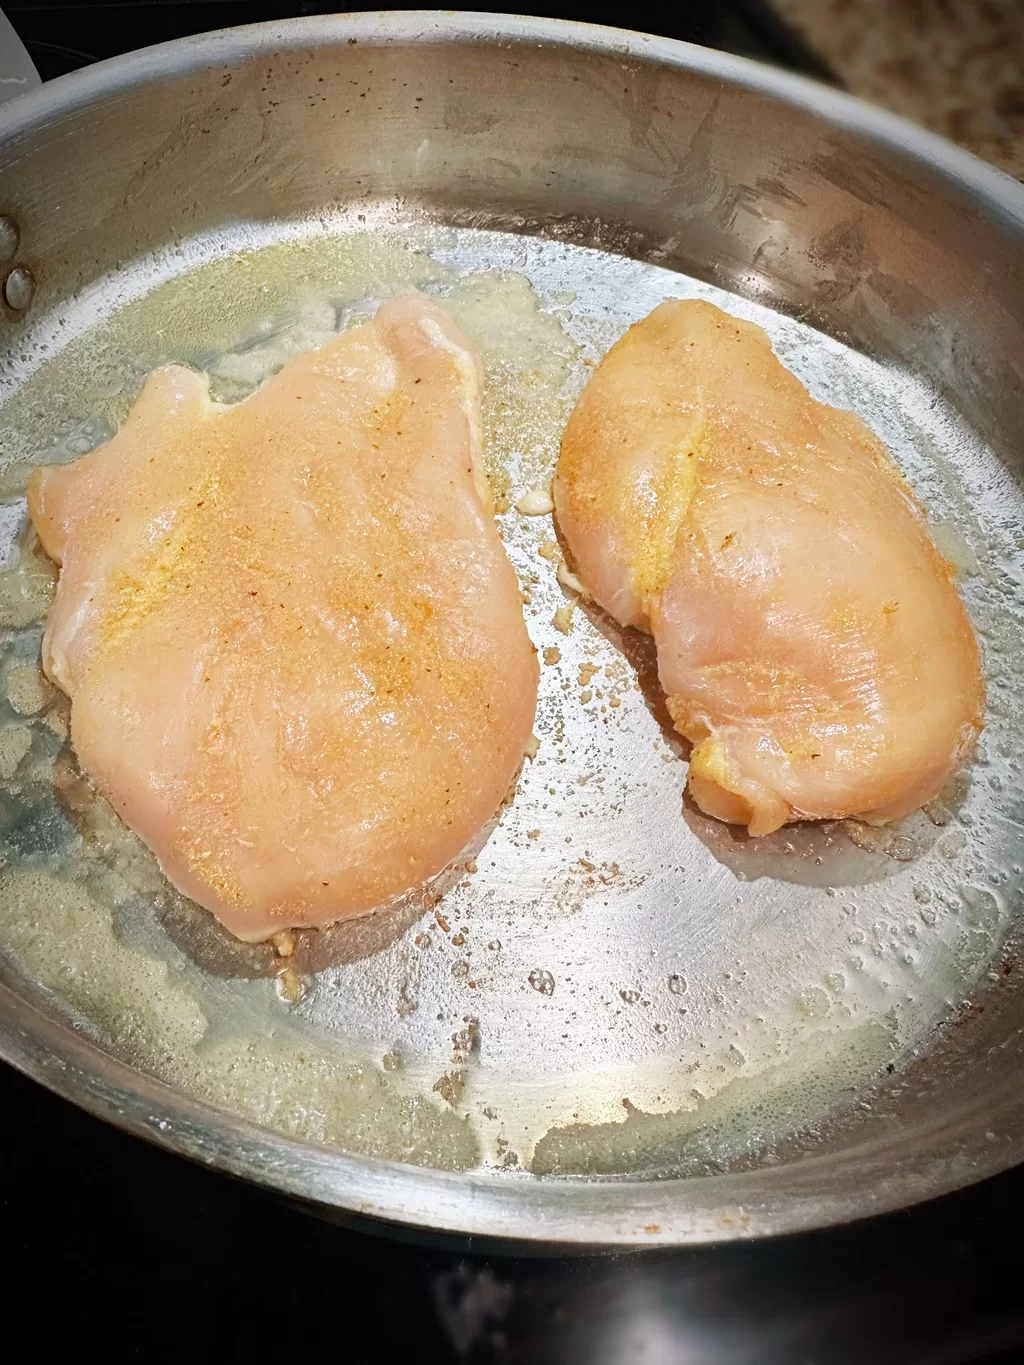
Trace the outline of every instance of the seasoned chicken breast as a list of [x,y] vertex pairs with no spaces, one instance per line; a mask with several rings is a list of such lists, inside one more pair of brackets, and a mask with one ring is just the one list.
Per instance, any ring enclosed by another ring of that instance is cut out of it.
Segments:
[[694,743],[688,779],[691,796],[705,812],[763,835],[792,820],[852,816],[879,823],[904,815],[934,796],[970,752],[981,725],[984,697],[977,644],[949,567],[930,539],[925,516],[881,443],[856,416],[818,403],[775,357],[765,332],[700,301],[665,302],[612,346],[584,390],[565,430],[554,486],[555,512],[582,581],[602,607],[624,624],[651,632],[657,644],[660,677],[675,726]]
[[44,548],[62,568],[42,647],[45,672],[71,697],[71,736],[79,761],[125,822],[154,850],[170,880],[244,940],[260,940],[287,926],[321,925],[383,904],[442,869],[493,815],[514,778],[533,725],[539,667],[524,624],[519,586],[497,532],[481,461],[480,370],[472,350],[445,314],[427,300],[409,298],[382,305],[374,320],[289,363],[257,393],[232,408],[212,403],[202,376],[177,366],[154,372],[115,438],[70,466],[37,471],[30,489],[30,513]]

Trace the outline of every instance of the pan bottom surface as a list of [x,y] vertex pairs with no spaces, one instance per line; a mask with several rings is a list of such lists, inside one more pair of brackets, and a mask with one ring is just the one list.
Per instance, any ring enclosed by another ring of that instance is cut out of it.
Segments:
[[[866,356],[770,308],[643,261],[561,242],[431,224],[383,207],[378,214],[233,229],[179,243],[34,321],[5,391],[6,449],[0,471],[0,643],[0,961],[14,990],[173,1089],[304,1143],[445,1171],[486,1171],[498,1178],[699,1176],[781,1163],[795,1140],[827,1143],[830,1122],[872,1105],[998,968],[1021,912],[1021,677],[1009,667],[1020,638],[1024,501],[1005,468],[940,394],[891,361]],[[415,288],[439,296],[482,351],[489,464],[505,541],[522,583],[527,623],[542,660],[536,755],[523,765],[514,796],[456,865],[394,908],[320,932],[299,934],[286,977],[269,945],[240,945],[168,885],[151,855],[92,791],[67,746],[67,704],[38,673],[40,634],[55,575],[24,526],[24,484],[35,463],[73,460],[115,431],[148,370],[174,360],[208,371],[215,398],[237,401],[293,355],[368,315],[380,299]],[[847,821],[793,826],[756,840],[706,817],[684,800],[685,748],[667,721],[649,641],[619,628],[559,583],[560,549],[550,517],[521,516],[515,502],[550,478],[562,426],[594,363],[625,328],[667,297],[703,297],[766,328],[781,360],[822,400],[858,412],[884,440],[930,513],[936,541],[952,561],[986,654],[990,708],[976,761],[927,809],[884,831]]]

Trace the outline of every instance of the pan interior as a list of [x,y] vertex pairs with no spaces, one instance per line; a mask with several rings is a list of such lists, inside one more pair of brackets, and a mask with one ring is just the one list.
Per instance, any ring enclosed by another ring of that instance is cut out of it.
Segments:
[[[222,1109],[310,1142],[441,1169],[489,1168],[504,1175],[691,1175],[778,1161],[788,1139],[869,1103],[996,968],[1021,916],[1021,672],[1010,667],[1021,636],[1024,501],[1002,464],[941,395],[892,362],[866,356],[796,320],[659,266],[568,243],[431,224],[382,208],[377,215],[226,229],[145,260],[35,322],[3,388],[0,767],[0,952],[8,981],[119,1056]],[[215,397],[239,400],[291,356],[369,314],[379,299],[414,288],[440,296],[485,357],[488,458],[506,544],[521,579],[530,634],[543,659],[535,754],[497,820],[437,882],[386,912],[298,938],[286,978],[270,947],[240,945],[168,886],[152,857],[90,789],[66,744],[67,706],[38,673],[39,638],[55,575],[24,528],[24,484],[33,465],[76,458],[113,432],[150,368],[174,360],[208,371]],[[562,425],[593,364],[622,330],[666,297],[703,297],[766,328],[780,357],[822,400],[857,411],[884,440],[925,504],[984,644],[991,706],[976,762],[939,799],[895,828],[875,831],[851,821],[799,826],[751,840],[684,803],[685,759],[663,711],[650,644],[580,602],[558,582],[560,554],[550,518],[520,516],[515,501],[550,477]]]

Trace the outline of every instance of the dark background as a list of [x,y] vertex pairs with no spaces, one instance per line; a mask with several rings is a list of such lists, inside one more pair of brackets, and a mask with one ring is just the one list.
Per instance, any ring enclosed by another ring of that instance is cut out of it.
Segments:
[[[380,1365],[434,1361],[465,1365],[918,1365],[994,1365],[1024,1360],[1024,1263],[1018,1244],[1024,1219],[1024,1172],[1015,1172],[931,1205],[826,1233],[684,1252],[569,1258],[491,1256],[454,1243],[416,1241],[334,1225],[274,1197],[201,1170],[99,1123],[0,1066],[0,1226],[6,1251],[0,1360],[15,1360],[18,1339],[44,1364],[67,1353],[110,1361],[338,1361],[340,1365]],[[275,4],[245,0],[138,0],[134,3],[11,0],[3,6],[44,79],[150,43],[237,23],[335,10],[332,3]],[[756,0],[684,0],[668,9],[525,6],[530,12],[619,24],[740,52],[831,80],[831,73]]]
[[[301,0],[297,3],[263,0],[9,0],[1,6],[24,43],[44,81],[91,62],[155,43],[208,30],[284,17],[333,13],[345,8],[326,0]],[[708,45],[792,66],[828,78],[827,69],[774,16],[765,0],[681,0],[657,7],[572,5],[546,6],[531,2],[518,12],[597,23],[614,24]],[[461,8],[502,12],[503,6],[485,6],[466,0]],[[415,0],[395,1],[387,8],[416,9]],[[503,12],[517,12],[511,0]]]
[[678,1252],[563,1258],[480,1255],[465,1247],[420,1244],[335,1226],[271,1196],[199,1168],[101,1124],[7,1069],[0,1071],[0,1220],[9,1268],[2,1279],[8,1340],[0,1355],[13,1362],[14,1323],[38,1342],[33,1356],[45,1365],[68,1352],[109,1361],[336,1362],[340,1365],[635,1365],[1005,1365],[1024,1360],[1024,1304],[1019,1247],[1024,1181],[1018,1171],[932,1204],[845,1228],[766,1242]]

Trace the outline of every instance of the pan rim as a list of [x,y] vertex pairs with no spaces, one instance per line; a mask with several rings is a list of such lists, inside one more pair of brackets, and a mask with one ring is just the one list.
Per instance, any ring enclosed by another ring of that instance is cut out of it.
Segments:
[[773,68],[756,60],[669,38],[583,22],[474,11],[386,10],[283,19],[226,28],[142,48],[60,76],[0,106],[0,145],[91,102],[97,96],[109,97],[160,76],[175,76],[246,58],[319,48],[333,41],[380,46],[471,43],[490,40],[509,45],[549,45],[695,72],[773,97],[886,144],[888,149],[917,158],[935,171],[985,197],[1019,227],[1024,228],[1024,184],[942,137],[906,119],[806,76]]

